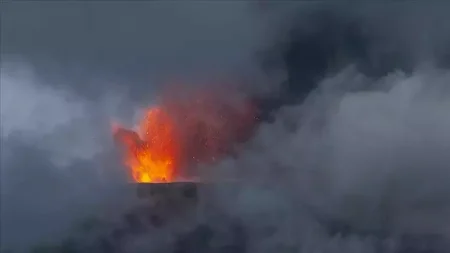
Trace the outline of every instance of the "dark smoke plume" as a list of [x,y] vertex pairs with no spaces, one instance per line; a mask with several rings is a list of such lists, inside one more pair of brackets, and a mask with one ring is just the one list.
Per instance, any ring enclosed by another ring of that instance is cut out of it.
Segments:
[[[219,4],[164,6],[145,8],[137,3],[106,8],[97,3],[90,5],[54,6],[54,13],[45,4],[25,14],[46,21],[38,30],[37,23],[24,20],[4,29],[2,55],[29,57],[40,72],[58,74],[53,80],[40,79],[26,71],[18,71],[6,64],[2,68],[2,239],[27,250],[37,237],[54,238],[52,252],[160,252],[190,253],[213,252],[255,253],[264,252],[390,252],[395,253],[448,252],[450,200],[449,180],[450,125],[449,60],[450,51],[449,4],[442,2],[410,2],[404,1],[326,4],[311,3],[268,3],[255,11],[263,16],[264,29],[254,24],[246,5]],[[174,218],[174,226],[168,226],[159,218],[137,208],[141,204],[122,180],[120,164],[107,132],[109,117],[118,117],[131,122],[135,112],[148,105],[150,96],[157,88],[146,83],[147,67],[160,80],[173,74],[194,79],[216,71],[221,74],[237,73],[230,65],[245,60],[239,74],[251,80],[240,88],[259,108],[259,123],[249,141],[239,144],[239,153],[216,165],[202,168],[215,176],[238,178],[232,186],[218,185],[204,191],[211,196],[211,212],[188,213],[185,221]],[[107,81],[89,80],[91,71],[109,73]],[[76,221],[91,216],[71,232],[67,220]],[[45,41],[45,33],[60,35],[54,40]],[[69,75],[61,69],[77,62]],[[257,59],[256,67],[246,58],[249,54]],[[52,64],[47,64],[46,57],[58,59]],[[159,14],[164,18],[147,21]],[[20,45],[32,46],[21,51]],[[41,14],[48,9],[52,15]],[[66,25],[58,28],[59,20]],[[68,234],[69,239],[59,243]]]
[[[313,91],[317,88],[319,82],[327,77],[335,75],[348,66],[352,66],[360,73],[371,79],[378,79],[395,71],[400,71],[408,74],[424,60],[428,60],[437,66],[448,66],[449,59],[448,48],[439,47],[429,41],[426,45],[416,45],[421,36],[443,37],[429,40],[448,41],[449,29],[443,28],[438,35],[428,35],[443,16],[430,17],[437,7],[425,5],[420,3],[399,5],[392,3],[357,5],[352,7],[327,4],[312,7],[304,6],[297,7],[297,14],[293,14],[288,25],[292,27],[269,49],[261,52],[261,68],[268,76],[283,70],[286,74],[285,81],[281,83],[279,94],[259,101],[264,119],[271,111],[286,105],[300,103]],[[424,27],[419,28],[415,34],[408,34],[404,31],[408,27],[397,27],[403,25],[414,25],[422,22]],[[412,12],[411,17],[398,13],[403,11]],[[414,20],[415,15],[421,15],[423,20]],[[424,7],[424,13],[416,13],[420,7]],[[392,21],[382,20],[387,14]],[[421,55],[422,50],[427,52],[425,56]],[[395,28],[402,29],[395,33]],[[444,4],[443,9],[449,8]],[[391,16],[399,14],[396,18]]]

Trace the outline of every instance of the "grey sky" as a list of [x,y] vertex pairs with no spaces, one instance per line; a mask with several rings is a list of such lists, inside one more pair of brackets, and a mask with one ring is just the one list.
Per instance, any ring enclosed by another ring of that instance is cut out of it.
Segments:
[[77,219],[85,217],[107,194],[102,187],[118,183],[123,184],[125,180],[118,156],[111,149],[111,138],[108,124],[113,116],[124,117],[129,120],[134,117],[136,107],[130,105],[140,98],[144,105],[150,103],[159,79],[182,75],[211,76],[232,72],[248,64],[253,52],[263,41],[263,25],[252,13],[247,3],[239,2],[165,2],[161,1],[109,2],[50,2],[46,1],[28,2],[1,1],[1,55],[2,169],[1,173],[2,191],[1,215],[2,221],[2,246],[27,246],[43,239],[55,238]]
[[[125,183],[124,172],[108,131],[110,119],[116,117],[129,123],[141,107],[153,102],[154,88],[164,84],[160,79],[183,77],[187,79],[255,73],[254,53],[277,40],[283,44],[288,27],[277,26],[290,20],[291,13],[312,10],[299,3],[275,6],[263,14],[244,1],[132,1],[87,2],[83,1],[52,2],[48,1],[3,1],[1,8],[1,118],[2,122],[1,183],[1,226],[2,246],[25,247],[45,239],[58,239],[72,223],[114,203],[118,206],[129,197],[127,191],[110,190]],[[346,219],[355,226],[371,228],[374,224],[366,221],[379,219],[383,210],[378,209],[392,180],[398,182],[399,191],[392,196],[398,216],[407,217],[394,224],[401,229],[410,225],[420,232],[428,224],[434,229],[439,226],[426,220],[432,216],[438,220],[447,219],[446,213],[430,214],[448,204],[448,158],[445,152],[450,149],[448,89],[445,85],[450,79],[447,71],[418,68],[408,76],[389,69],[391,74],[372,81],[353,70],[340,71],[337,76],[329,76],[327,72],[319,73],[326,79],[305,103],[281,110],[273,123],[264,123],[238,159],[229,159],[213,169],[226,174],[247,171],[242,177],[249,182],[236,200],[223,208],[237,207],[228,211],[242,216],[251,229],[274,222],[277,229],[269,243],[286,240],[286,234],[307,235],[314,219],[305,214],[300,202],[317,206],[318,213]],[[448,25],[448,4],[419,4],[412,5],[387,5],[365,4],[353,9],[343,5],[335,11],[343,15],[360,14],[369,31],[377,31],[369,42],[371,60],[403,50],[418,64],[445,55],[450,31]],[[409,206],[432,198],[436,207],[429,212],[409,213]],[[363,197],[358,208],[349,200],[356,191]],[[365,87],[372,84],[373,91],[352,93],[350,87]],[[273,220],[253,219],[259,211],[266,211]],[[316,29],[313,23],[301,23],[308,29]],[[255,243],[253,252],[259,252],[258,247],[270,246]],[[297,223],[290,223],[288,217],[298,217]],[[277,223],[276,218],[281,215],[285,224]],[[345,241],[343,247],[351,247],[353,242]],[[360,211],[353,217],[346,216],[352,211]],[[417,185],[414,196],[408,190]],[[330,186],[331,193],[319,188]],[[269,187],[257,188],[268,181]],[[319,240],[334,241],[318,236]]]
[[35,64],[38,69],[46,75],[51,75],[56,68],[75,78],[82,78],[85,83],[77,85],[80,92],[98,91],[100,85],[88,82],[87,78],[107,78],[111,76],[141,85],[127,84],[132,89],[137,89],[134,93],[142,92],[152,79],[178,75],[210,75],[232,71],[250,59],[254,50],[262,45],[264,36],[262,23],[252,12],[248,3],[220,1],[216,2],[143,1],[125,2],[47,2],[30,2],[4,3],[2,13],[2,54],[24,57]]

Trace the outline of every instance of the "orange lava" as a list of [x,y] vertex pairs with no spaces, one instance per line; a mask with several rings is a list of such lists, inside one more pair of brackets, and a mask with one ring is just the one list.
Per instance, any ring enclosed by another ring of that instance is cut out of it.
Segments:
[[126,147],[125,154],[125,165],[131,169],[131,175],[134,181],[142,183],[169,182],[174,180],[174,169],[177,163],[179,147],[176,139],[174,123],[167,113],[160,108],[157,107],[148,109],[144,118],[140,123],[138,133],[113,124],[113,135]]
[[232,105],[227,101],[211,95],[200,97],[198,93],[195,99],[181,98],[164,99],[161,105],[147,109],[143,118],[137,127],[137,131],[127,129],[116,123],[112,124],[113,135],[124,148],[124,165],[129,168],[133,181],[140,183],[177,182],[179,178],[186,178],[183,174],[186,169],[194,167],[200,163],[214,163],[230,153],[234,144],[243,141],[250,134],[254,121],[254,109],[246,103],[239,103]]

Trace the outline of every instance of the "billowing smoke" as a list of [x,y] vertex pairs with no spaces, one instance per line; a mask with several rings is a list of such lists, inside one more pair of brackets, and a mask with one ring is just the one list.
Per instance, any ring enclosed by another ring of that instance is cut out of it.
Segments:
[[[357,237],[366,234],[374,236],[389,233],[408,233],[448,235],[449,224],[443,221],[447,220],[450,203],[448,181],[450,177],[447,154],[450,149],[450,141],[447,134],[450,121],[448,114],[449,103],[448,72],[419,71],[410,76],[398,72],[370,84],[378,89],[369,91],[347,92],[351,89],[370,83],[361,74],[352,70],[348,70],[325,80],[303,105],[284,108],[277,114],[273,123],[263,124],[249,148],[239,159],[224,162],[222,170],[229,174],[230,170],[253,184],[259,185],[265,190],[257,191],[250,189],[250,195],[242,194],[242,203],[230,205],[235,207],[246,206],[244,212],[249,212],[250,224],[254,226],[269,226],[275,230],[269,238],[280,245],[293,243],[298,248],[304,243],[302,233],[312,234],[309,230],[312,222],[327,233],[346,233],[346,228]],[[272,215],[272,219],[252,219],[261,212]],[[256,238],[254,246],[259,249],[261,238]],[[264,204],[250,204],[261,198]],[[286,233],[295,235],[295,239],[287,237]],[[370,249],[374,246],[369,241],[366,246]],[[287,227],[283,227],[284,218],[286,223]]]
[[[274,48],[274,57],[264,62],[269,74],[281,69],[286,71],[286,81],[282,83],[279,96],[262,97],[263,118],[269,120],[262,124],[245,152],[237,159],[225,161],[220,168],[221,172],[238,174],[264,189],[260,191],[249,188],[232,206],[245,206],[244,213],[249,215],[247,225],[258,231],[272,229],[269,234],[250,233],[251,252],[274,252],[292,249],[297,252],[390,252],[382,238],[393,238],[397,235],[407,233],[423,235],[430,234],[448,238],[450,225],[444,221],[448,219],[449,203],[447,182],[450,178],[450,172],[446,155],[450,150],[448,135],[449,120],[448,57],[441,41],[448,41],[449,31],[445,28],[437,33],[431,32],[442,17],[434,6],[392,4],[388,6],[366,5],[361,8],[332,10],[320,7],[313,11],[300,9],[296,25],[281,43],[281,48]],[[407,252],[414,252],[415,248],[402,245]],[[421,27],[411,32],[411,25]],[[415,17],[421,13],[420,21]],[[400,10],[409,14],[401,15]],[[260,213],[263,217],[255,219]]]
[[91,217],[103,217],[104,211],[119,213],[130,205],[122,203],[134,197],[121,187],[128,184],[128,178],[119,153],[115,150],[110,130],[111,119],[133,124],[141,109],[154,103],[160,85],[176,81],[174,85],[195,84],[195,80],[227,75],[250,60],[254,45],[264,41],[260,31],[263,27],[248,15],[248,5],[240,3],[164,3],[160,2],[144,3],[77,3],[73,4],[23,3],[2,2],[1,13],[1,124],[2,128],[1,167],[1,248],[26,249],[41,242],[57,241],[71,233],[74,225],[78,226],[79,221]]
[[[23,245],[27,247],[43,239],[56,238],[70,228],[80,216],[86,216],[100,208],[107,199],[108,189],[123,182],[121,169],[114,157],[110,137],[103,129],[108,127],[111,109],[120,105],[120,101],[114,96],[104,96],[110,98],[97,103],[90,102],[65,90],[46,85],[36,75],[32,67],[20,63],[8,64],[4,63],[1,69],[1,118],[2,124],[1,141],[1,191],[2,246]],[[102,108],[102,104],[108,106],[107,110]]]
[[[233,235],[245,239],[245,252],[396,252],[397,236],[405,233],[449,238],[450,182],[450,98],[447,43],[450,37],[446,4],[403,3],[379,4],[344,5],[298,4],[293,3],[257,5],[265,11],[263,20],[249,14],[247,4],[193,4],[187,9],[161,4],[150,12],[159,18],[149,19],[142,5],[132,4],[106,8],[98,5],[71,6],[71,15],[86,15],[85,26],[78,26],[66,15],[65,25],[46,32],[64,32],[66,37],[42,42],[52,46],[20,51],[20,45],[27,49],[27,40],[6,29],[4,55],[25,54],[34,63],[44,56],[68,65],[76,61],[75,73],[64,72],[58,77],[50,74],[62,70],[47,62],[34,68],[48,78],[41,79],[22,65],[2,64],[1,82],[2,92],[2,246],[30,245],[66,233],[75,221],[114,209],[116,214],[132,206],[133,199],[127,190],[118,187],[126,181],[118,157],[113,147],[108,125],[111,117],[131,122],[136,111],[152,103],[157,87],[148,85],[175,74],[177,80],[203,78],[231,74],[245,79],[242,90],[260,109],[260,121],[250,141],[239,144],[239,154],[203,169],[208,175],[238,179],[232,189],[238,194],[228,194],[229,189],[215,188],[217,206],[224,215],[238,219],[244,233],[237,227]],[[127,252],[169,251],[175,248],[173,231],[163,228],[135,238]],[[206,219],[212,227],[198,226],[195,231],[203,235],[225,233],[229,220],[219,217],[201,217],[191,221],[193,227]],[[119,26],[117,16],[124,17],[123,28],[111,32],[106,29]],[[94,81],[90,71],[108,73]],[[142,34],[159,30],[172,33],[158,32],[154,37]],[[56,12],[62,15],[64,8],[55,4]],[[38,9],[34,5],[26,16],[32,15]],[[105,11],[109,16],[100,19],[99,11]],[[256,53],[257,67],[249,58]],[[242,62],[241,72],[232,68]],[[17,6],[9,5],[10,11],[19,11]],[[230,252],[244,252],[243,246]],[[172,10],[169,18],[164,10]]]

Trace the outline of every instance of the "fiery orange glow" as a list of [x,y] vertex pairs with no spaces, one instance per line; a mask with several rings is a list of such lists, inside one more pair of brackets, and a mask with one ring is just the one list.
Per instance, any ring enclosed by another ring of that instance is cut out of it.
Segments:
[[158,107],[149,109],[146,113],[145,117],[140,123],[138,132],[130,131],[113,123],[113,131],[114,135],[126,148],[125,161],[125,165],[131,169],[131,175],[134,181],[142,183],[168,182],[173,180],[174,174],[174,168],[177,164],[178,152],[178,144],[176,140],[173,121],[166,112]]
[[246,103],[238,103],[233,105],[210,94],[201,96],[197,94],[195,99],[168,97],[158,106],[147,109],[143,118],[138,125],[136,131],[125,128],[116,123],[111,124],[114,138],[125,148],[124,159],[125,166],[129,168],[132,179],[139,183],[176,182],[180,177],[185,179],[186,170],[200,163],[214,163],[231,152],[233,144],[241,141],[249,134],[254,122],[254,109]]

